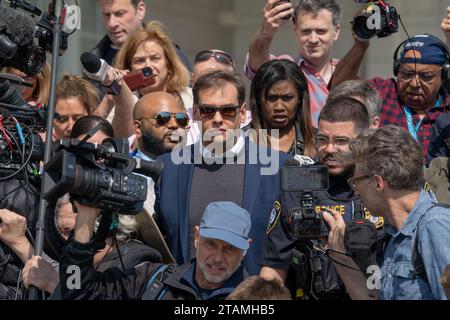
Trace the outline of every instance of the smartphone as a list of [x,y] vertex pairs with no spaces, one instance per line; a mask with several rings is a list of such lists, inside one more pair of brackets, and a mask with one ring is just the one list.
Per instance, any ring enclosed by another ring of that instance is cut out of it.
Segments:
[[132,92],[154,84],[155,82],[155,76],[152,71],[151,67],[147,67],[145,68],[129,72],[126,76],[123,77],[123,79]]
[[[281,0],[275,4],[274,7],[280,5],[284,3],[288,3],[289,2],[290,4],[290,0]],[[286,20],[290,20],[292,17],[292,15],[290,15],[284,18],[282,19]]]

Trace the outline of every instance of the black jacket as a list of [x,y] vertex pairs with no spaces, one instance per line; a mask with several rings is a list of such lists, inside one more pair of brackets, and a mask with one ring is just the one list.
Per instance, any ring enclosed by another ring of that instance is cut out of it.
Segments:
[[[159,269],[162,265],[161,263],[155,263],[145,262],[133,268],[129,268],[122,272],[119,268],[111,268],[102,272],[95,271],[93,267],[93,256],[95,252],[94,246],[92,241],[86,244],[82,244],[77,242],[72,239],[66,247],[60,261],[60,272],[61,294],[62,299],[117,300],[136,300],[141,299],[145,292],[148,282],[155,271]],[[177,268],[175,272],[165,279],[164,283],[168,288],[162,300],[195,300],[201,298],[194,284],[187,279],[192,279],[195,268],[195,259],[194,259]],[[209,299],[221,299],[226,297],[243,279],[243,270],[242,265],[225,284],[222,288],[216,290],[209,295]],[[63,284],[72,283],[73,273],[67,273],[68,268],[73,265],[77,265],[81,272],[80,276],[81,284],[79,289],[72,289]]]
[[[0,209],[7,209],[23,216],[27,219],[27,226],[31,233],[34,234],[38,210],[39,196],[32,183],[27,183],[23,180],[17,180],[13,179],[4,182],[0,182]],[[19,257],[3,243],[0,240],[0,300],[11,299],[22,299],[25,292],[21,286],[22,280],[20,276],[20,271],[23,265]]]

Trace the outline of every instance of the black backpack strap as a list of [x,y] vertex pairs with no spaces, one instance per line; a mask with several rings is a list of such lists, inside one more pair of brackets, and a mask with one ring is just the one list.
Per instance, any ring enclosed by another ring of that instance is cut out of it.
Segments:
[[142,300],[159,300],[163,297],[167,290],[167,288],[164,284],[165,279],[167,279],[176,269],[176,264],[169,264],[167,265],[163,264],[157,269],[153,273],[150,279],[147,283],[146,289],[142,297]]
[[[413,270],[414,277],[419,277],[423,280],[427,282],[429,282],[428,281],[424,264],[418,248],[419,242],[419,229],[421,225],[421,221],[424,216],[429,212],[427,210],[419,219],[414,237],[413,243],[413,247],[411,257],[411,259],[414,271]],[[430,207],[430,209],[437,206],[445,208],[450,208],[447,204],[437,203]]]
[[423,280],[427,282],[428,282],[424,264],[418,248],[419,238],[419,227],[418,225],[415,235],[413,244],[413,248],[411,256],[411,261],[414,269],[413,274],[414,278],[419,277]]

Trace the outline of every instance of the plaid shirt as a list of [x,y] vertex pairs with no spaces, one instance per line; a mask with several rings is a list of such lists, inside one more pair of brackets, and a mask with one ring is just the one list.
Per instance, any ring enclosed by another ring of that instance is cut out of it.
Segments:
[[[397,84],[395,78],[383,79],[378,77],[370,80],[369,81],[379,92],[383,100],[383,104],[380,117],[382,126],[387,125],[395,125],[408,130],[406,115],[398,93]],[[422,146],[424,159],[426,159],[428,148],[433,131],[433,127],[436,120],[440,116],[450,111],[450,96],[446,94],[447,95],[441,95],[441,104],[438,106],[433,108],[427,112],[429,118],[425,116],[420,125],[417,134],[418,141]],[[412,110],[413,123],[416,124],[420,122],[420,116]]]
[[[328,83],[326,83],[318,71],[311,66],[307,65],[304,59],[298,57],[296,61],[289,55],[282,55],[280,56],[270,55],[270,60],[283,59],[292,61],[298,64],[308,82],[308,89],[310,96],[310,108],[312,125],[317,128],[319,115],[322,109],[325,104],[329,94]],[[245,69],[245,74],[249,80],[253,80],[256,72],[251,69],[249,62],[249,54],[247,54]],[[330,62],[333,68],[338,64],[339,60],[335,59],[331,59]]]

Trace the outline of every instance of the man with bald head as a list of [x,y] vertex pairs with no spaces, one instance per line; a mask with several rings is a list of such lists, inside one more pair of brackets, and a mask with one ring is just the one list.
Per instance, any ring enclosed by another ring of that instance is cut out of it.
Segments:
[[164,92],[154,92],[146,95],[139,100],[135,106],[133,114],[133,124],[138,143],[138,149],[134,155],[145,160],[154,161],[156,157],[171,151],[176,145],[184,140],[186,135],[189,124],[189,117],[181,103],[175,99],[172,95]]
[[[141,98],[136,104],[133,111],[133,125],[138,144],[138,149],[131,154],[136,158],[140,158],[149,161],[153,161],[162,154],[171,152],[174,147],[185,139],[189,124],[189,117],[182,104],[171,95],[165,92],[152,92]],[[151,178],[147,178],[147,198],[144,204],[144,208],[151,217],[154,212],[155,193],[154,190],[154,182]],[[141,225],[137,226],[141,231]]]

